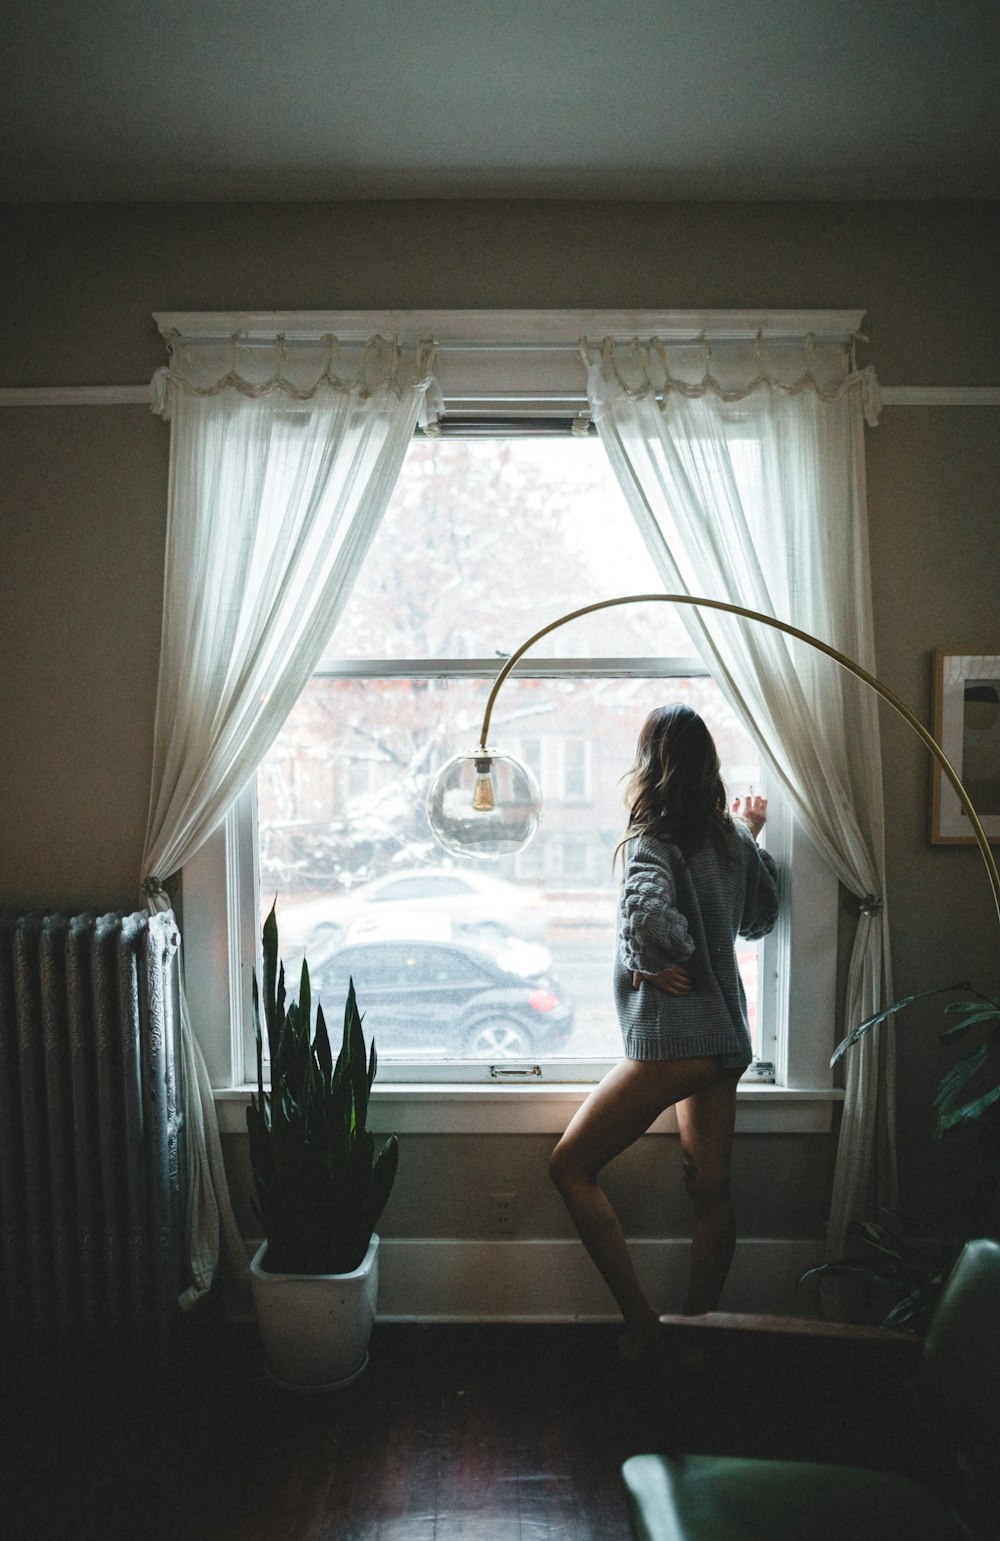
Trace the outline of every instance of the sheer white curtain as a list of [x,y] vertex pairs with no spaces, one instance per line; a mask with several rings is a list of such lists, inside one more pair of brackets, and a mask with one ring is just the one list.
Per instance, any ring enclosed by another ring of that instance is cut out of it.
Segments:
[[[855,372],[847,346],[803,342],[765,347],[758,342],[670,349],[659,344],[605,345],[588,362],[590,400],[596,425],[649,550],[669,591],[727,600],[791,622],[875,672],[864,486],[863,415],[877,421],[877,386],[871,371]],[[847,980],[845,1020],[853,1025],[879,1009],[891,989],[884,890],[884,832],[877,699],[873,692],[814,649],[761,624],[685,605],[682,617],[733,707],[759,741],[801,820],[839,880],[862,904]],[[847,1081],[829,1228],[830,1255],[841,1254],[851,1221],[862,1216],[872,1194],[883,1204],[896,1203],[892,1033],[882,1030],[847,1055]]]
[[[272,743],[322,655],[393,490],[423,402],[432,358],[429,345],[408,353],[374,338],[335,372],[333,338],[295,345],[280,337],[254,342],[174,343],[170,369],[158,372],[153,404],[172,420],[164,610],[149,821],[142,869],[143,889],[151,910],[168,908],[164,880],[181,869],[223,817]],[[187,1236],[191,1282],[181,1301],[187,1307],[210,1287],[223,1244],[228,1265],[236,1277],[246,1272],[246,1257],[229,1202],[210,1082],[186,1005],[182,999],[182,1050],[186,1084]]]

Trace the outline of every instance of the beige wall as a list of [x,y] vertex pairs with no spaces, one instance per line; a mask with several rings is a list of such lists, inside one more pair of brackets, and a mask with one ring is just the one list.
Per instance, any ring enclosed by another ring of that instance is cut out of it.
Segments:
[[[991,655],[1000,650],[1000,408],[888,408],[878,429],[869,435],[867,459],[879,674],[931,725],[932,650]],[[1000,980],[996,921],[979,852],[971,848],[932,847],[928,842],[930,759],[895,715],[883,712],[883,749],[887,812],[888,894],[896,995],[966,978],[996,993]],[[973,1155],[974,1135],[953,1135],[940,1145],[932,1141],[931,1102],[936,1081],[954,1056],[938,1044],[939,1004],[927,1003],[902,1017],[898,1036],[899,1122],[905,1202],[910,1212],[953,1221],[954,1195]]]
[[0,721],[6,724],[0,756],[0,905],[6,908],[63,907],[67,909],[135,907],[148,801],[162,605],[168,431],[146,408],[0,409]]
[[[613,205],[498,202],[268,206],[77,206],[6,209],[0,272],[0,386],[145,382],[164,357],[151,314],[154,310],[361,307],[865,307],[869,349],[883,384],[996,385],[995,288],[998,261],[996,208],[983,205]],[[4,409],[0,417],[1,625],[0,906],[128,907],[133,904],[146,818],[160,617],[168,429],[142,408]],[[998,447],[996,408],[890,409],[869,437],[869,491],[879,673],[926,716],[932,649],[997,652]],[[890,891],[897,990],[970,976],[997,986],[995,931],[976,853],[926,844],[927,767],[922,749],[896,723],[885,725]],[[384,1228],[388,1234],[481,1234],[481,1199],[500,1168],[519,1193],[523,1235],[566,1235],[566,1223],[544,1181],[545,1137],[418,1137],[410,1142]],[[744,1137],[736,1176],[745,1232],[780,1236],[818,1234],[826,1206],[832,1149],[826,1137]],[[945,1205],[930,1142],[929,1095],[940,1061],[929,1017],[907,1030],[900,1043],[900,1123],[907,1197],[915,1212]],[[647,1140],[611,1176],[635,1235],[684,1224],[676,1171],[662,1172],[674,1142]],[[944,1169],[962,1174],[968,1154],[959,1142],[944,1152]],[[228,1141],[239,1188],[244,1178],[242,1141]]]

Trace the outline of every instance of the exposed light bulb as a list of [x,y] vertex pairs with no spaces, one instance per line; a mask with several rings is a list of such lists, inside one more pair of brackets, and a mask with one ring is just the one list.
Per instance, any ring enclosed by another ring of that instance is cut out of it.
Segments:
[[428,788],[427,813],[430,829],[443,848],[457,856],[495,860],[522,850],[532,837],[538,825],[540,813],[540,792],[531,771],[512,755],[480,745],[475,750],[462,752],[445,763],[433,777]]
[[475,781],[473,790],[472,805],[474,810],[479,813],[494,813],[496,809],[496,795],[492,772],[493,762],[490,757],[476,758],[475,765]]

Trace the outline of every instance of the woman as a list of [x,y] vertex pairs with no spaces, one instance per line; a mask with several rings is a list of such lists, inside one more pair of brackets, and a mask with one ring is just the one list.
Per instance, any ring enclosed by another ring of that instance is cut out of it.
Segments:
[[618,1342],[623,1358],[639,1360],[654,1342],[659,1318],[639,1286],[619,1221],[596,1179],[605,1164],[636,1141],[667,1106],[676,1107],[685,1181],[693,1206],[693,1232],[686,1314],[716,1310],[732,1258],[735,1236],[729,1181],[737,1082],[752,1058],[745,999],[735,956],[735,936],[756,939],[771,930],[778,912],[774,861],[755,844],[767,816],[764,797],[737,798],[729,813],[715,743],[699,714],[679,703],[654,710],[643,725],[625,796],[630,818],[619,851],[625,851],[625,871],[619,903],[614,989],[626,1056],[601,1081],[575,1115],[552,1155],[551,1173],[581,1237],[621,1310],[625,1329]]

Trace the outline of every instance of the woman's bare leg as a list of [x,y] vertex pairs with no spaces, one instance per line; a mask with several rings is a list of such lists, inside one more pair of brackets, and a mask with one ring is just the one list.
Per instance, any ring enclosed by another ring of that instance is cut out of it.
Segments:
[[719,1078],[718,1061],[713,1058],[694,1058],[660,1062],[621,1060],[601,1081],[575,1115],[554,1150],[549,1169],[584,1244],[620,1308],[626,1329],[618,1343],[625,1358],[639,1358],[651,1344],[657,1328],[657,1315],[639,1285],[618,1218],[596,1178],[607,1162],[634,1143],[667,1106],[694,1098]]
[[729,1076],[677,1103],[676,1114],[680,1136],[685,1180],[693,1204],[693,1228],[688,1291],[684,1314],[696,1315],[716,1310],[732,1259],[735,1242],[735,1224],[730,1192],[730,1169],[735,1117],[737,1077]]

